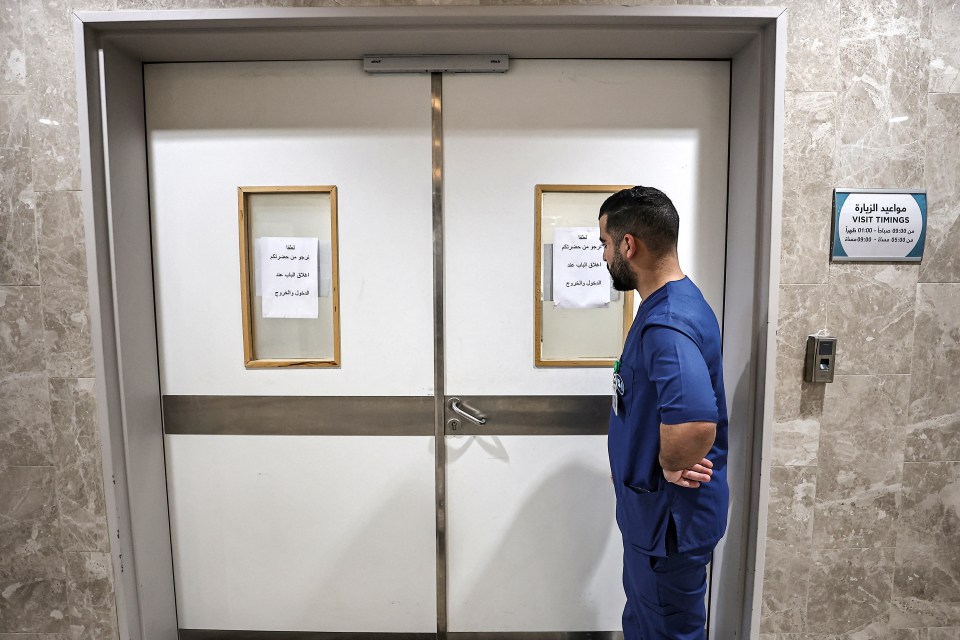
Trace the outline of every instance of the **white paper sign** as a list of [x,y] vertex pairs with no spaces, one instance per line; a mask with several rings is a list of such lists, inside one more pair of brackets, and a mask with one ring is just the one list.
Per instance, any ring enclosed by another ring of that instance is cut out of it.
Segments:
[[262,291],[262,318],[318,318],[318,238],[288,237],[264,237],[259,239],[260,247],[260,268]]
[[559,227],[554,230],[553,266],[553,300],[556,308],[582,309],[603,307],[610,303],[610,276],[603,259],[603,253],[598,227]]

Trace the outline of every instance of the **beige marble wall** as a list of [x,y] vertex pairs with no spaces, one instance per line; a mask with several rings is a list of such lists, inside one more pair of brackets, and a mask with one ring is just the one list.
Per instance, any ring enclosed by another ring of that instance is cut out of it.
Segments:
[[[825,69],[818,80],[790,70],[786,100],[784,226],[772,480],[761,625],[762,640],[848,640],[960,638],[960,423],[960,396],[951,388],[960,373],[960,134],[960,87],[956,65],[960,55],[960,4],[936,1],[842,0],[838,2],[794,3],[795,13],[810,4],[837,5],[837,47],[832,77],[823,65],[822,52],[791,36],[792,55]],[[830,189],[840,186],[926,188],[931,201],[927,252],[921,266],[829,264],[828,237]],[[820,389],[802,382],[798,359],[802,336],[824,328],[839,337],[837,382]]]
[[117,637],[112,569],[106,522],[87,305],[85,252],[79,192],[79,151],[69,10],[65,2],[4,0],[0,4],[0,640],[108,638]]
[[[789,11],[780,315],[769,515],[761,626],[763,640],[960,640],[960,394],[953,388],[960,372],[960,7],[955,0],[629,0],[615,4],[784,5]],[[165,9],[252,6],[587,4],[602,0],[5,0],[0,3],[0,639],[116,638],[116,620],[100,467],[79,196],[78,134],[69,10]],[[926,188],[930,205],[928,248],[922,266],[829,264],[830,191],[837,186]],[[839,335],[838,377],[831,386],[801,382],[803,337],[822,328]]]

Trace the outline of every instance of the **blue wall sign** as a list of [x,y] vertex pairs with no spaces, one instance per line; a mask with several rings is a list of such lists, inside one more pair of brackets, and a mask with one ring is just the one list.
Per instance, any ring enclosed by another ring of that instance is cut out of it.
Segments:
[[927,212],[926,192],[916,190],[872,189],[834,189],[834,200],[832,261],[879,262],[918,262],[922,259],[926,232]]

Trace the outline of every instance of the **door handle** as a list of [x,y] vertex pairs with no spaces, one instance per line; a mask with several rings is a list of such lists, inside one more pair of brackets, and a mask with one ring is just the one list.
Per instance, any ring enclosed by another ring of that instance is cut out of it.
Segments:
[[458,398],[451,398],[448,403],[451,410],[458,415],[479,426],[485,425],[487,421],[486,418],[477,416],[464,410],[461,406],[461,400]]

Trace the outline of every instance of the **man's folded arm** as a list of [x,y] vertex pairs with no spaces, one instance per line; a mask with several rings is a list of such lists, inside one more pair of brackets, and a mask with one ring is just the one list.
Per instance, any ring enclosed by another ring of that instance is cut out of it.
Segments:
[[680,471],[692,468],[703,460],[712,447],[716,436],[716,423],[710,422],[697,421],[671,425],[660,423],[660,450],[659,457],[661,467],[667,471]]

